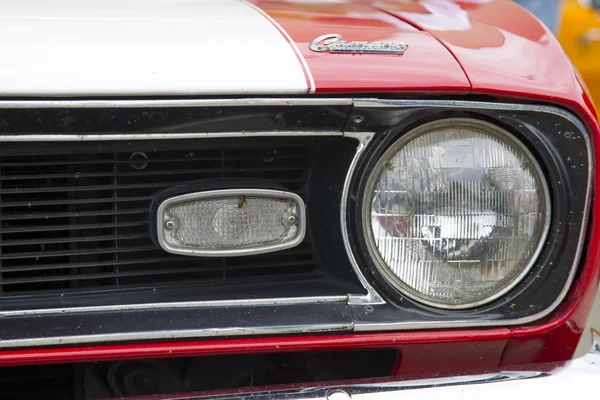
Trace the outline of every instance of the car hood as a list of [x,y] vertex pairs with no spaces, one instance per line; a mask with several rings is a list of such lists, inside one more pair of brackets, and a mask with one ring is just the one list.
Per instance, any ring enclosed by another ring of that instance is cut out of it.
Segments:
[[409,1],[389,0],[372,3],[377,7],[396,17],[409,22],[414,26],[433,35],[453,54],[460,63],[471,84],[471,93],[499,95],[506,97],[522,97],[542,99],[553,102],[568,103],[574,106],[586,103],[588,110],[592,109],[575,69],[556,38],[538,19],[511,0],[429,0]]
[[[425,92],[468,92],[470,85],[463,71],[450,52],[434,36],[366,2],[302,1],[175,0],[58,0],[47,2],[40,0],[14,0],[0,4],[0,50],[0,96],[74,96],[220,95],[299,94],[314,92],[381,91]],[[360,55],[316,53],[308,49],[308,42],[326,33],[339,33],[349,40],[375,41],[384,40],[409,42],[409,49],[405,55]]]
[[[501,0],[276,0],[76,0],[12,0],[0,4],[0,50],[0,96],[57,97],[126,96],[247,95],[292,95],[310,93],[338,93],[465,94],[470,92],[552,96],[556,98],[573,97],[574,80],[571,65],[553,36],[535,19],[511,1]],[[406,42],[409,47],[403,55],[317,53],[309,49],[309,42],[324,34],[340,34],[347,41],[381,41]]]

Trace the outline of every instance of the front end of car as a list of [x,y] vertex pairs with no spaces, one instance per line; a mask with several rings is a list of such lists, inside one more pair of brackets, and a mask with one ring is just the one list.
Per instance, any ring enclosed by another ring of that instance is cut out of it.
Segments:
[[[592,388],[599,369],[598,338],[588,354],[573,360],[583,334],[591,332],[595,320],[588,321],[600,277],[598,176],[600,130],[594,109],[572,65],[552,35],[532,17],[508,1],[370,2],[316,3],[255,1],[199,1],[172,7],[160,0],[130,13],[135,2],[72,6],[67,20],[47,9],[40,19],[25,2],[2,11],[11,17],[6,30],[24,32],[21,38],[0,40],[12,62],[0,68],[0,252],[0,378],[8,395],[81,399],[156,396],[167,398],[346,399],[481,395],[496,397],[542,394],[563,399],[571,385]],[[46,65],[34,74],[30,62],[44,53]]]

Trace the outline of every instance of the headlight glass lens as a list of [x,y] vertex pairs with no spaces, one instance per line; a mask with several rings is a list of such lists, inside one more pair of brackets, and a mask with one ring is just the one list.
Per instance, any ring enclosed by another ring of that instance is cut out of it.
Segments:
[[363,224],[369,250],[383,276],[404,295],[427,304],[443,308],[469,308],[489,302],[506,293],[526,275],[540,251],[549,227],[550,209],[548,188],[539,166],[529,151],[508,133],[488,123],[465,119],[449,119],[422,125],[398,140],[386,151],[376,165],[367,183],[364,201]]

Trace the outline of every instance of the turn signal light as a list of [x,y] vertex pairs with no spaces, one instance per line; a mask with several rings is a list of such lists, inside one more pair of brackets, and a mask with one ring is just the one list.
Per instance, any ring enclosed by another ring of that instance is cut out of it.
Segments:
[[273,190],[257,189],[229,189],[192,193],[170,198],[162,202],[158,209],[158,240],[162,248],[171,253],[195,256],[237,256],[266,253],[294,247],[303,240],[305,233],[305,208],[302,199],[293,193]]

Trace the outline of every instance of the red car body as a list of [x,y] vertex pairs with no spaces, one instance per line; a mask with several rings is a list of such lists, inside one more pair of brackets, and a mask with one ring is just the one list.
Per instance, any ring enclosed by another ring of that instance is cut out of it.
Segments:
[[[551,105],[566,109],[578,116],[589,131],[597,158],[600,153],[600,127],[590,98],[577,72],[552,33],[533,16],[512,2],[503,0],[422,0],[357,0],[341,2],[320,2],[252,0],[251,4],[273,24],[297,51],[306,78],[307,96],[334,96],[345,95],[409,99],[413,98],[486,99],[502,102]],[[0,366],[11,366],[170,357],[366,348],[397,348],[401,355],[394,372],[398,376],[478,370],[536,363],[562,362],[572,358],[583,332],[595,298],[600,278],[600,248],[596,245],[600,240],[600,198],[600,174],[595,174],[593,201],[585,249],[577,277],[563,302],[547,317],[524,326],[364,333],[197,339],[173,341],[166,338],[153,342],[93,344],[0,350]],[[371,57],[353,54],[335,55],[310,51],[308,44],[318,36],[327,33],[341,34],[346,40],[385,41],[407,41],[411,48],[401,57]],[[252,97],[261,93],[244,93],[244,97]]]

